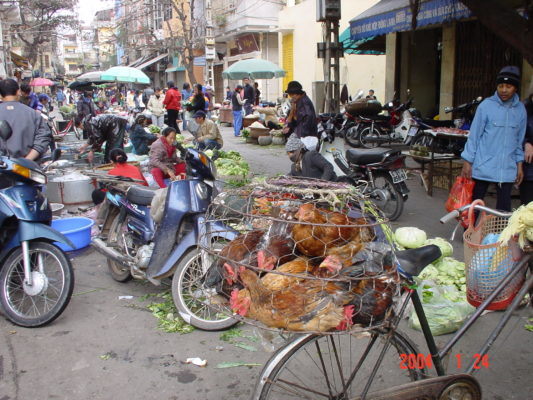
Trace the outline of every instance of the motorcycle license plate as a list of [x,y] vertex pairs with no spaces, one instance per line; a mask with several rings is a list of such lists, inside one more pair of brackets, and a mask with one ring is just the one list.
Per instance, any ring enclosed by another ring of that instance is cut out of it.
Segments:
[[398,169],[396,170],[390,170],[389,172],[392,178],[394,184],[402,182],[406,180],[407,180],[407,176],[406,172],[402,169]]
[[413,126],[411,127],[410,128],[408,134],[410,136],[414,136],[416,135],[418,131],[418,127],[417,126]]

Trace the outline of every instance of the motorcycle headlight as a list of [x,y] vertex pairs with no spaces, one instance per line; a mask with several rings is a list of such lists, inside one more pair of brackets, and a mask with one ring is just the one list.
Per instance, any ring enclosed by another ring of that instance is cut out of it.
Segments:
[[24,177],[32,180],[38,183],[42,184],[46,184],[47,180],[46,176],[42,173],[26,167],[22,166],[18,164],[13,164],[12,171],[17,174]]

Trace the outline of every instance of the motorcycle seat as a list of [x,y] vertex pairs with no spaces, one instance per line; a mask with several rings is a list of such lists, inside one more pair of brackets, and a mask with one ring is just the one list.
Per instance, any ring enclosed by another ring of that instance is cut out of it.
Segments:
[[350,163],[360,165],[366,165],[375,163],[383,161],[387,156],[392,155],[396,153],[402,153],[398,150],[396,150],[385,148],[378,147],[373,149],[350,149],[346,151],[346,158]]
[[150,205],[152,200],[155,195],[155,193],[158,188],[150,188],[145,186],[135,185],[131,185],[126,194],[126,198],[131,202],[135,204],[141,205],[148,206]]

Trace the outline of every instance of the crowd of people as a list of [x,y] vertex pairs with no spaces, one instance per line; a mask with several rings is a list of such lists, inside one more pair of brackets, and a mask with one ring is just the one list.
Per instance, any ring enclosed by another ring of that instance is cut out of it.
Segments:
[[[60,88],[55,90],[54,97],[59,107],[69,104],[76,104],[76,122],[83,130],[87,142],[79,151],[88,151],[87,159],[92,162],[95,152],[103,149],[104,161],[119,165],[124,158],[116,149],[122,152],[127,138],[131,141],[135,155],[149,155],[151,173],[160,187],[165,187],[165,178],[176,179],[185,175],[185,165],[175,153],[174,143],[181,128],[192,133],[190,140],[201,150],[222,148],[223,140],[218,125],[211,120],[214,104],[214,93],[210,86],[183,84],[181,90],[170,80],[165,88],[121,91],[117,88],[102,88],[97,91],[78,91]],[[507,66],[496,76],[496,90],[494,95],[484,100],[478,107],[462,157],[465,163],[461,175],[475,181],[473,199],[483,199],[492,183],[496,184],[497,209],[511,210],[511,191],[514,185],[519,187],[523,204],[533,201],[533,93],[522,103],[519,98],[520,72],[517,67]],[[333,166],[317,152],[318,138],[315,107],[298,81],[289,82],[285,92],[290,99],[290,110],[285,120],[279,119],[274,108],[267,104],[260,105],[260,89],[247,78],[233,88],[226,87],[225,99],[230,105],[233,112],[234,136],[240,136],[244,117],[256,111],[264,115],[264,124],[271,129],[280,129],[287,139],[286,152],[292,163],[290,174],[321,179],[334,180]],[[20,84],[12,78],[0,81],[1,102],[0,107],[0,118],[9,122],[14,132],[6,147],[11,155],[37,160],[53,145],[53,138],[45,120],[39,114],[48,114],[52,109],[52,98],[46,93],[35,94],[27,83]],[[127,112],[126,116],[107,112],[108,108],[118,106]],[[149,124],[162,128],[160,135],[147,131]],[[366,98],[375,98],[372,90]]]

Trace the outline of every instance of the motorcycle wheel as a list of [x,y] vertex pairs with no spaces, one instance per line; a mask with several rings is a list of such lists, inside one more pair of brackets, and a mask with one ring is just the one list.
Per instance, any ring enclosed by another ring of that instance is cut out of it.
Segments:
[[345,136],[345,142],[349,145],[353,147],[359,147],[361,146],[360,137],[358,126],[352,126],[346,130],[345,133],[344,138]]
[[376,127],[371,127],[369,126],[360,131],[360,142],[363,147],[369,149],[376,148],[381,144],[379,139],[385,135]]
[[398,191],[389,174],[385,173],[379,173],[374,176],[374,188],[382,190],[385,195],[386,196],[372,197],[375,204],[383,213],[387,217],[389,221],[394,221],[398,219],[403,212],[404,204],[404,200],[402,194]]
[[[120,236],[121,233],[127,230],[127,223],[125,218],[121,223],[119,214],[117,214],[110,227],[108,236],[106,244],[110,247],[120,247],[120,252],[124,254],[126,253],[123,247],[123,242]],[[108,269],[112,277],[115,281],[123,283],[128,281],[132,279],[130,269],[108,258],[107,261]]]
[[[202,251],[198,248],[194,248],[187,253],[178,263],[172,281],[172,293],[175,304],[180,314],[185,321],[197,328],[208,331],[215,331],[227,329],[237,324],[239,321],[231,317],[228,313],[227,309],[219,308],[215,304],[207,305],[210,301],[209,297],[216,299],[220,298],[213,289],[206,290],[203,286],[202,279],[205,273],[214,260],[212,255],[207,254],[206,266],[202,266]],[[224,246],[220,245],[220,249]]]
[[48,324],[60,316],[67,306],[71,298],[74,286],[74,275],[70,261],[62,250],[50,243],[38,241],[29,243],[30,260],[33,282],[31,287],[24,284],[24,272],[22,248],[20,247],[13,251],[5,261],[0,272],[0,304],[7,319],[17,325],[30,328],[38,327]]

